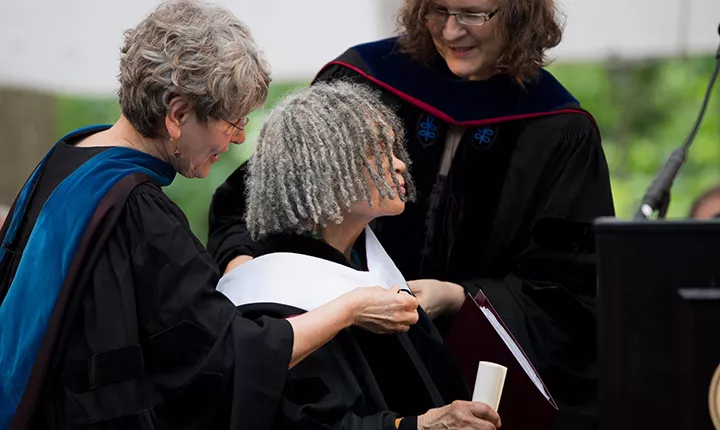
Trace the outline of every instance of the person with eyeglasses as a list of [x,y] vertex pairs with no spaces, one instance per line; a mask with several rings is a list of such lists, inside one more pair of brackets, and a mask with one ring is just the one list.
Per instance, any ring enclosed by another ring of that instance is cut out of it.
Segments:
[[[427,312],[441,330],[448,330],[464,290],[474,295],[481,290],[488,297],[543,378],[559,407],[553,429],[583,430],[597,428],[596,274],[591,226],[595,218],[615,214],[608,169],[596,121],[547,69],[547,50],[561,43],[562,30],[555,0],[404,0],[398,14],[399,36],[352,47],[321,69],[314,82],[349,80],[372,85],[382,91],[384,102],[396,109],[407,130],[410,169],[417,187],[417,198],[401,215],[375,219],[372,228]],[[241,166],[216,190],[211,207],[208,249],[225,271],[262,254],[264,243],[252,241],[243,222],[246,166]]]
[[69,133],[54,145],[25,184],[0,232],[0,429],[254,429],[270,429],[290,370],[344,329],[354,325],[376,333],[406,332],[418,320],[417,298],[376,286],[355,287],[307,313],[290,318],[248,317],[216,288],[221,275],[215,262],[192,232],[186,217],[162,191],[177,175],[203,179],[230,145],[244,143],[248,113],[265,103],[270,79],[269,68],[246,26],[227,10],[211,3],[193,0],[164,1],[125,37],[120,58],[120,118],[112,125],[91,126]]

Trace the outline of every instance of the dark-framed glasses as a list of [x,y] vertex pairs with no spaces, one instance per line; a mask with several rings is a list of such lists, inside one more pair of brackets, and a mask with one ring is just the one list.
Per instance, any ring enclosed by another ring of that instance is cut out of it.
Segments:
[[452,13],[442,8],[435,7],[429,10],[425,17],[427,20],[438,23],[445,23],[450,16],[454,16],[457,20],[459,24],[469,26],[482,26],[495,16],[499,10],[497,9],[489,13],[482,13],[460,12]]

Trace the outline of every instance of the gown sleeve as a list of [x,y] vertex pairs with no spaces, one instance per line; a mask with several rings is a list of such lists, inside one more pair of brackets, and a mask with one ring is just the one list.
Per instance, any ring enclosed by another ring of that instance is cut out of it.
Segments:
[[209,214],[209,227],[208,250],[217,262],[221,271],[224,271],[230,261],[240,255],[257,256],[263,244],[253,241],[246,227],[244,215],[246,207],[245,196],[245,184],[248,167],[248,163],[244,163],[231,174],[224,183],[219,186],[212,198]]
[[[545,369],[560,354],[574,355],[566,363],[577,363],[578,369],[555,369],[560,374],[592,374],[590,368],[585,365],[596,361],[596,317],[595,313],[596,277],[592,223],[597,217],[612,216],[614,212],[608,169],[597,129],[587,116],[577,114],[564,126],[554,152],[546,164],[534,196],[535,208],[525,215],[529,232],[520,234],[528,238],[525,244],[517,247],[511,258],[512,268],[507,276],[500,278],[484,277],[464,280],[460,283],[474,296],[481,289],[498,310],[502,309],[501,316],[536,365]],[[555,393],[558,398],[573,392],[591,392],[590,383],[573,386],[568,380],[568,393]]]
[[[374,430],[417,429],[417,416],[409,414],[403,417],[388,408],[386,396],[378,384],[377,376],[367,359],[365,352],[358,341],[357,336],[363,329],[347,328],[340,331],[334,338],[289,370],[281,402],[276,414],[273,430],[304,430],[308,429],[329,430]],[[280,318],[295,315],[303,312],[296,308],[278,304],[257,303],[242,306],[238,308],[250,316],[267,315]],[[405,392],[407,398],[412,399],[414,394]],[[389,359],[388,366],[398,366]]]
[[[96,266],[67,349],[65,384],[68,408],[63,412],[71,423],[102,422],[109,419],[108,425],[117,424],[119,419],[126,419],[121,424],[147,428],[137,423],[153,422],[150,428],[198,429],[203,428],[269,428],[281,397],[293,348],[293,329],[286,320],[266,317],[246,319],[229,300],[215,289],[220,274],[212,258],[193,235],[183,214],[157,187],[148,183],[140,185],[130,194],[123,213],[107,242]],[[127,373],[127,365],[114,360],[104,360],[109,378],[99,378],[109,383],[89,384],[75,370],[82,376],[87,362],[98,355],[121,351],[138,344],[142,347],[142,374],[131,377],[112,378],[112,372]]]
[[[397,430],[396,421],[400,416],[382,406],[382,395],[374,384],[369,368],[363,368],[360,350],[353,354],[347,350],[354,344],[350,330],[346,329],[333,340],[312,354],[302,362],[289,371],[285,392],[279,408],[274,428],[278,430],[309,429],[358,430]],[[404,427],[415,421],[417,417],[406,417]]]

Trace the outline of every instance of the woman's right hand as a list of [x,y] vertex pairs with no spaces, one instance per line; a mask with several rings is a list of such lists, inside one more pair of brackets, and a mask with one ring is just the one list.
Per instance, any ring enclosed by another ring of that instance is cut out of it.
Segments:
[[432,409],[418,417],[418,430],[442,430],[464,429],[487,430],[496,430],[500,428],[501,424],[499,415],[488,405],[480,402],[456,401],[443,407]]
[[346,294],[346,298],[352,301],[355,316],[353,324],[374,333],[384,334],[409,330],[410,325],[416,324],[419,316],[417,312],[418,300],[410,294],[400,291],[400,287],[396,286],[388,290],[381,287],[360,287]]

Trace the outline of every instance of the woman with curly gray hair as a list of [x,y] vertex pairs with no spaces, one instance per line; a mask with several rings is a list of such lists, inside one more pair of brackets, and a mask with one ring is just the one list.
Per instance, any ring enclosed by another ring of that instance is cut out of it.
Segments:
[[[217,287],[247,314],[285,317],[311,311],[349,291],[356,285],[383,285],[387,290],[413,293],[368,226],[376,218],[402,214],[406,201],[413,198],[416,190],[406,168],[408,158],[404,143],[404,131],[397,115],[381,101],[379,94],[366,86],[344,82],[318,84],[290,95],[276,107],[263,124],[254,154],[249,163],[246,224],[254,239],[263,242],[263,250],[256,258],[226,273]],[[291,371],[273,427],[277,429],[304,429],[311,423],[318,428],[349,429],[468,429],[497,429],[500,417],[488,405],[463,400],[471,398],[461,373],[427,314],[419,308],[420,323],[395,336],[373,334],[361,329],[346,329]],[[464,296],[461,288],[452,301],[462,303]]]
[[0,428],[175,429],[268,428],[279,403],[287,371],[343,329],[355,324],[379,333],[407,330],[417,319],[417,299],[378,287],[353,289],[309,313],[294,318],[246,317],[215,288],[220,277],[218,268],[191,231],[186,218],[161,190],[178,174],[191,178],[203,178],[231,143],[243,143],[248,113],[264,103],[270,78],[269,70],[247,28],[225,9],[202,1],[179,0],[163,3],[135,28],[127,31],[121,53],[119,99],[122,115],[113,126],[92,126],[72,132],[56,143],[22,189],[0,234]]
[[[413,197],[415,191],[404,164],[407,159],[404,143],[404,131],[398,117],[365,87],[341,82],[334,85],[323,85],[290,95],[269,115],[261,130],[255,152],[250,162],[250,176],[247,194],[248,200],[247,224],[252,236],[257,239],[276,233],[316,233],[341,224],[347,227],[350,217],[362,226],[375,217],[386,215],[396,215],[403,211],[405,199]],[[399,174],[389,174],[393,170]]]
[[[596,321],[596,278],[592,224],[595,218],[614,215],[608,169],[596,121],[546,68],[549,50],[562,42],[563,24],[558,0],[403,0],[398,10],[398,36],[353,46],[321,69],[314,82],[351,79],[381,89],[385,103],[396,108],[407,131],[408,147],[418,191],[418,200],[398,217],[387,217],[376,220],[378,237],[411,285],[424,309],[443,327],[452,316],[452,307],[439,306],[436,298],[461,287],[474,296],[481,292],[490,300],[528,355],[560,406],[553,430],[580,430],[597,428],[598,392]],[[208,248],[223,269],[246,261],[261,250],[246,233],[243,217],[244,168],[239,168],[216,192],[211,209]]]

